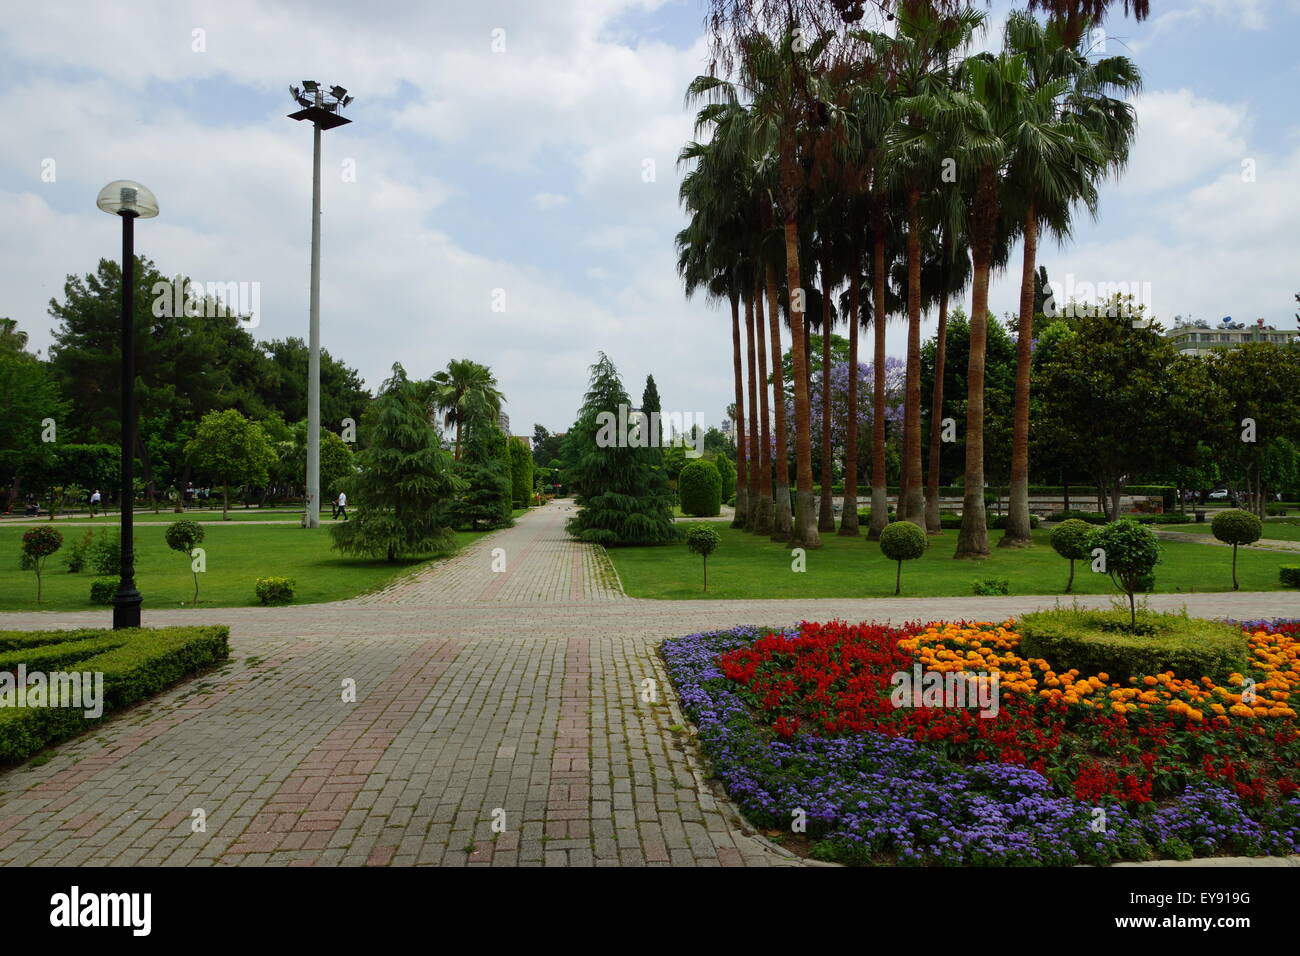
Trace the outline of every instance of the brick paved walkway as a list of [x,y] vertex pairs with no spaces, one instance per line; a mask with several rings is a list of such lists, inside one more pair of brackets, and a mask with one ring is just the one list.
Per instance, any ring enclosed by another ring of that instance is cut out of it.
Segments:
[[[799,619],[907,619],[947,617],[998,619],[1055,599],[997,598],[652,602],[626,598],[601,552],[565,539],[562,526],[572,506],[556,502],[378,594],[324,606],[145,611],[146,625],[216,621],[232,627],[232,660],[220,671],[172,690],[57,748],[49,763],[0,772],[0,864],[708,865],[788,864],[790,859],[748,835],[706,786],[678,731],[683,722],[654,649],[663,637],[748,623],[784,625]],[[1295,596],[1281,593],[1156,596],[1151,604],[1240,617],[1295,615]],[[0,628],[107,625],[106,612],[0,613]],[[193,832],[198,810],[206,830]],[[342,699],[354,682],[356,702]]]

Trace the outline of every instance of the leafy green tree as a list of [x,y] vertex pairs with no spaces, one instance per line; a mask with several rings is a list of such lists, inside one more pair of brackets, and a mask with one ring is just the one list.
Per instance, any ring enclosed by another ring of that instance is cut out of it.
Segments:
[[[260,344],[269,360],[263,377],[256,385],[257,393],[267,408],[276,409],[286,422],[305,420],[307,416],[307,379],[309,360],[309,347],[301,338],[291,337]],[[320,349],[320,407],[322,427],[339,430],[345,417],[358,423],[371,398],[358,372],[332,356],[327,349]]]
[[[198,315],[183,294],[178,311],[176,290],[192,288],[185,277],[165,278],[148,259],[136,258],[135,327],[137,434],[135,453],[141,464],[141,475],[151,496],[163,472],[182,485],[186,442],[179,437],[185,428],[211,411],[233,408],[254,419],[264,419],[269,412],[256,387],[266,378],[267,360],[238,314],[209,298]],[[96,272],[83,277],[67,276],[62,302],[50,300],[49,313],[57,322],[49,354],[51,370],[71,404],[68,438],[86,442],[120,442],[120,329],[121,271],[118,262],[101,259]],[[155,462],[155,455],[164,455],[168,460]]]
[[[0,477],[6,501],[0,512],[7,512],[12,508],[15,479],[27,472],[41,472],[49,466],[54,450],[54,444],[42,441],[45,419],[53,419],[57,429],[66,427],[68,404],[61,396],[56,382],[47,365],[26,354],[15,351],[0,353],[0,393],[4,398],[5,407],[0,416]],[[31,490],[31,482],[23,480]]]
[[1101,549],[1106,572],[1117,586],[1127,595],[1130,606],[1130,627],[1136,629],[1135,593],[1149,587],[1154,567],[1160,560],[1160,548],[1155,534],[1151,529],[1130,518],[1114,521],[1093,531],[1089,544],[1089,550]]
[[1175,382],[1170,375],[1175,353],[1171,344],[1153,328],[1135,328],[1128,318],[1098,314],[1057,321],[1046,329],[1039,347],[1048,353],[1040,367],[1040,382],[1046,399],[1039,420],[1056,437],[1066,457],[1088,469],[1108,501],[1109,518],[1117,518],[1123,486],[1141,462],[1157,463],[1168,445],[1167,418]]
[[1253,342],[1217,354],[1211,368],[1225,395],[1228,405],[1229,425],[1220,452],[1224,461],[1233,471],[1233,481],[1243,478],[1251,498],[1251,509],[1260,517],[1266,516],[1265,503],[1270,489],[1265,480],[1266,476],[1284,479],[1288,472],[1286,446],[1279,445],[1280,439],[1292,444],[1300,437],[1300,397],[1294,384],[1300,379],[1300,349],[1280,347],[1271,343]]
[[200,473],[217,477],[223,488],[223,520],[229,520],[229,490],[231,484],[261,485],[267,483],[270,468],[276,463],[276,456],[259,425],[233,408],[220,412],[210,412],[203,417],[186,448],[186,454]]
[[182,519],[169,525],[165,531],[165,540],[170,549],[184,554],[191,559],[191,568],[194,581],[194,591],[192,603],[197,604],[199,591],[198,574],[193,562],[193,552],[204,539],[205,531],[201,525],[191,519]]
[[419,384],[409,380],[401,364],[393,364],[392,373],[363,415],[359,431],[362,448],[355,454],[356,474],[339,482],[356,512],[351,520],[330,527],[334,548],[346,554],[385,558],[391,562],[407,556],[442,555],[453,552],[456,542],[450,524],[454,497],[463,485],[453,473],[452,457],[443,450],[436,431],[429,422],[427,392]]
[[577,539],[607,545],[655,544],[678,538],[672,515],[673,495],[660,471],[649,464],[637,448],[629,447],[616,432],[619,406],[629,406],[628,396],[612,362],[602,352],[592,369],[591,381],[584,403],[566,441],[566,471],[574,489],[578,510],[567,524],[568,533]]

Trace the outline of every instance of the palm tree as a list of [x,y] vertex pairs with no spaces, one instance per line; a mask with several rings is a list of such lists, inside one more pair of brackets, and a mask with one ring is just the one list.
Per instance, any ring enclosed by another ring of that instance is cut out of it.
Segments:
[[497,388],[498,383],[488,367],[467,359],[450,360],[446,369],[434,374],[428,382],[425,390],[434,413],[443,415],[445,427],[455,427],[454,458],[460,460],[462,428],[465,422],[480,415],[487,415],[494,421],[499,414],[504,395]]
[[1112,57],[1095,63],[1088,60],[1077,39],[1073,46],[1065,45],[1065,23],[1055,20],[1044,26],[1027,14],[1013,13],[1006,24],[1006,49],[1022,57],[1026,66],[1026,112],[1015,142],[1008,178],[1021,221],[1023,255],[1017,348],[1017,367],[1008,520],[999,546],[1027,546],[1031,543],[1029,505],[1029,421],[1037,243],[1040,229],[1045,227],[1062,242],[1070,233],[1071,204],[1081,201],[1095,217],[1097,206],[1097,181],[1109,170],[1119,170],[1125,163],[1135,130],[1133,107],[1127,102],[1110,96],[1111,91],[1128,95],[1140,88],[1140,74],[1126,57]]
[[989,553],[985,506],[984,439],[984,371],[988,315],[988,285],[999,231],[1002,193],[1014,139],[1026,113],[1024,98],[1026,68],[1022,56],[1005,52],[997,55],[982,53],[966,58],[960,66],[960,85],[935,112],[934,121],[948,125],[945,133],[951,137],[960,180],[974,187],[969,198],[971,209],[972,299],[967,386],[967,417],[965,433],[965,467],[962,523],[954,556],[958,558],[983,557]]
[[890,172],[905,203],[907,230],[907,285],[908,340],[904,420],[903,477],[898,518],[926,527],[922,466],[920,364],[922,295],[921,290],[921,248],[932,225],[923,219],[922,195],[927,186],[941,181],[941,171],[947,143],[930,117],[945,104],[950,85],[950,54],[968,44],[974,30],[983,20],[984,15],[968,8],[951,17],[940,17],[927,0],[907,0],[899,6],[898,34],[887,47],[892,64],[892,86],[898,98],[896,121],[889,131],[886,142]]
[[746,33],[739,41],[736,83],[714,76],[699,76],[688,86],[688,101],[709,98],[714,106],[739,106],[743,94],[750,119],[744,134],[735,136],[728,145],[752,160],[773,154],[777,159],[778,178],[777,201],[784,233],[786,276],[792,328],[792,362],[794,367],[797,503],[791,544],[809,549],[821,546],[813,508],[810,406],[807,384],[807,357],[800,332],[804,323],[804,295],[799,254],[799,215],[805,188],[804,160],[808,129],[839,120],[838,111],[827,99],[817,64],[831,38],[824,34],[807,44],[800,34],[787,32],[776,41],[760,33]]
[[691,215],[690,224],[677,235],[678,269],[688,297],[703,287],[711,301],[728,300],[731,310],[737,463],[736,505],[733,526],[744,526],[750,511],[743,369],[739,313],[741,297],[740,262],[747,239],[740,209],[743,178],[736,151],[724,149],[727,139],[716,137],[716,130],[728,131],[745,122],[744,110],[735,103],[706,105],[696,117],[696,131],[713,127],[716,139],[708,144],[691,142],[679,153],[678,164],[690,166],[681,183],[678,198]]

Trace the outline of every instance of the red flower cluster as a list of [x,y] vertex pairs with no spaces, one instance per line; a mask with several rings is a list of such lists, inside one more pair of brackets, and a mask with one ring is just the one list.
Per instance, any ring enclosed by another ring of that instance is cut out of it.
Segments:
[[911,672],[917,658],[899,647],[899,641],[917,632],[919,627],[837,622],[802,624],[798,635],[769,634],[744,647],[719,655],[718,665],[724,677],[740,685],[740,694],[774,733],[787,740],[800,732],[826,736],[871,732],[923,741],[951,758],[965,762],[997,761],[1031,767],[1050,779],[1060,791],[1094,801],[1110,795],[1130,805],[1150,804],[1157,797],[1181,793],[1192,776],[1225,781],[1247,800],[1262,802],[1275,790],[1285,796],[1298,787],[1284,772],[1300,763],[1300,738],[1292,721],[1269,729],[1258,723],[1199,724],[1152,712],[1122,714],[1081,708],[1018,693],[1002,693],[996,715],[983,715],[972,706],[893,706],[894,674]]

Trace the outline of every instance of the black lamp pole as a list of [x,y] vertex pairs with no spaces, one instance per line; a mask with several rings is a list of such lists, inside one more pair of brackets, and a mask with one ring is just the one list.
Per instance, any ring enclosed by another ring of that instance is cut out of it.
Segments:
[[112,600],[114,629],[140,627],[142,598],[134,582],[133,524],[133,472],[136,423],[134,392],[135,369],[133,316],[134,302],[134,271],[133,228],[136,215],[134,211],[124,209],[119,212],[122,224],[121,366],[121,435],[120,582]]

